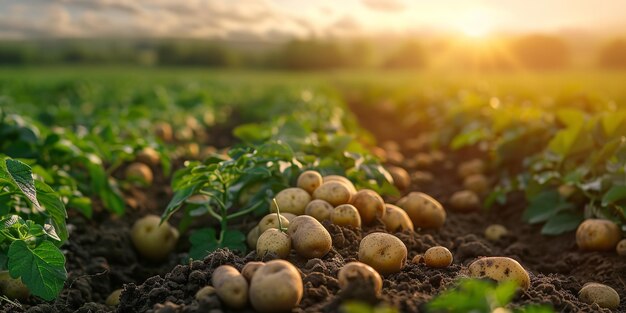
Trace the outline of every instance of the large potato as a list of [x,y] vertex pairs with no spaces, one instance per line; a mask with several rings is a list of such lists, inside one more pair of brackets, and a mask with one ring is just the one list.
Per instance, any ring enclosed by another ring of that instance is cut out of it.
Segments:
[[445,210],[439,202],[426,194],[419,192],[412,192],[399,200],[396,204],[398,206],[405,210],[411,219],[415,227],[426,228],[441,228],[445,222],[446,216]]
[[291,238],[293,247],[297,254],[308,259],[315,258],[321,258],[329,252],[332,246],[332,239],[329,233],[317,219],[307,215],[301,215],[303,216],[296,217],[290,225],[288,233]]
[[396,237],[387,233],[375,232],[364,237],[361,241],[359,246],[358,259],[362,262],[371,266],[380,273],[384,275],[399,272],[405,264],[407,259],[407,249],[404,243]]
[[386,169],[389,173],[393,179],[393,182],[396,187],[400,190],[405,190],[410,186],[411,180],[409,173],[403,168],[401,167],[389,165],[390,166],[386,166]]
[[238,270],[232,266],[228,265],[222,265],[215,269],[212,275],[212,284],[218,296],[229,308],[240,309],[246,306],[248,298],[248,282]]
[[423,259],[424,257],[424,262],[427,266],[437,268],[443,268],[447,267],[452,264],[453,258],[452,254],[446,247],[440,246],[436,246],[428,249],[424,254]]
[[313,217],[321,222],[330,219],[330,216],[333,209],[333,205],[323,200],[317,199],[310,202],[305,208],[305,214]]
[[384,201],[374,190],[364,189],[357,192],[352,199],[352,205],[357,208],[363,224],[368,225],[374,222],[377,217],[384,217],[385,211],[385,205]]
[[480,174],[474,174],[467,176],[464,180],[463,185],[465,189],[472,191],[479,195],[485,195],[489,190],[489,184],[488,180],[484,175]]
[[603,308],[614,309],[618,308],[620,303],[620,299],[619,295],[616,290],[609,286],[603,284],[597,283],[586,283],[579,292],[579,299],[583,302],[590,304],[596,303]]
[[[297,215],[304,215],[306,205],[311,201],[311,197],[309,193],[305,190],[300,188],[288,188],[281,191],[276,195],[275,199],[281,213],[291,213]],[[271,208],[271,212],[276,212],[276,204],[272,201]]]
[[485,169],[485,165],[483,161],[479,159],[476,158],[462,163],[458,166],[457,172],[459,177],[463,178],[463,179],[471,175],[484,173]]
[[289,255],[291,248],[291,241],[287,234],[275,228],[270,228],[261,234],[257,241],[256,250],[258,256],[263,257],[267,254],[271,252],[276,254],[280,258],[285,258]]
[[614,249],[621,238],[621,232],[618,226],[614,223],[608,220],[596,219],[589,219],[580,224],[576,232],[576,243],[580,249],[590,251],[608,251]]
[[323,179],[320,173],[312,170],[308,170],[300,174],[297,180],[297,187],[298,187],[306,191],[310,194],[316,189],[323,183]]
[[351,282],[355,281],[359,283],[363,281],[368,281],[370,285],[375,292],[376,295],[380,295],[382,290],[382,279],[379,273],[367,264],[359,262],[350,262],[343,266],[340,270],[338,274],[339,287],[343,290],[347,288],[354,288],[354,286],[350,286]]
[[350,203],[352,197],[352,193],[347,185],[341,182],[337,181],[330,181],[324,183],[314,191],[313,196],[314,199],[318,199],[326,201],[334,206]]
[[474,212],[480,209],[481,204],[480,199],[477,194],[472,191],[468,190],[456,191],[458,192],[453,193],[449,200],[450,204],[450,208],[457,212],[463,213],[467,213]]
[[303,284],[302,279],[296,267],[284,260],[274,260],[268,262],[263,266],[257,270],[250,284],[250,301],[254,309],[260,312],[289,312],[300,303],[303,296]]
[[334,181],[343,183],[347,186],[351,193],[352,194],[356,193],[356,188],[352,182],[347,178],[343,176],[337,175],[328,175],[323,177],[323,183]]
[[259,226],[257,225],[249,231],[247,235],[246,240],[247,244],[250,249],[255,249],[256,247],[257,241],[260,235]]
[[336,225],[343,226],[361,227],[361,219],[358,211],[353,205],[349,204],[343,204],[345,205],[340,205],[335,208],[331,211],[331,222]]
[[161,217],[154,215],[147,215],[136,221],[131,229],[131,240],[139,253],[144,257],[154,261],[160,261],[166,258],[174,249],[178,240],[179,236],[178,230],[170,226],[169,222],[164,222],[160,225]]
[[382,220],[386,227],[387,231],[392,233],[400,231],[409,230],[413,231],[414,229],[413,223],[407,213],[399,207],[392,204],[385,204],[385,208],[386,212],[382,219]]
[[280,223],[279,225],[278,214],[274,213],[270,213],[265,216],[260,220],[258,225],[260,234],[264,233],[267,229],[273,228],[278,229],[280,225],[281,227],[282,225],[283,230],[287,229],[289,226],[289,221],[285,216],[281,215],[280,216]]
[[529,288],[530,284],[530,278],[528,272],[516,261],[507,257],[487,257],[476,260],[468,266],[470,276],[476,278],[487,277],[499,282],[504,281],[515,281],[518,285],[520,287],[525,290]]

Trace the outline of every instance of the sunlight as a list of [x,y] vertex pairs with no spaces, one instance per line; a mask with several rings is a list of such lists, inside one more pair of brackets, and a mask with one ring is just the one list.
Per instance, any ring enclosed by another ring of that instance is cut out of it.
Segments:
[[490,16],[486,10],[482,9],[472,9],[472,10],[460,13],[454,26],[458,31],[462,32],[465,36],[473,38],[484,38],[492,32],[494,27],[493,22]]

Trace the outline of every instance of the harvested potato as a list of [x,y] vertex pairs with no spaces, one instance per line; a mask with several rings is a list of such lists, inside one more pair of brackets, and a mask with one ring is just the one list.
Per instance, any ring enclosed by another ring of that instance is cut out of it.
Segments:
[[246,239],[247,244],[250,249],[255,249],[256,247],[257,241],[260,235],[259,226],[257,225],[248,232]]
[[405,190],[410,186],[411,180],[409,173],[403,168],[401,167],[389,165],[390,166],[386,166],[386,169],[389,173],[392,176],[394,185],[400,190]]
[[310,194],[316,189],[323,183],[323,179],[320,173],[316,171],[311,170],[307,170],[300,174],[297,180],[297,187],[298,187],[306,191]]
[[385,211],[385,205],[384,201],[375,191],[367,189],[362,189],[356,193],[352,199],[352,205],[357,208],[363,224],[369,225],[375,221],[377,217],[384,217]]
[[246,306],[248,298],[248,282],[238,270],[232,266],[228,265],[221,265],[213,271],[211,282],[218,296],[226,306],[235,309],[240,309]]
[[449,199],[450,204],[450,208],[457,212],[463,213],[467,213],[477,211],[481,207],[480,199],[477,194],[472,191],[468,190],[456,191]]
[[618,255],[622,256],[626,256],[626,239],[621,239],[623,240],[619,241],[616,247],[616,251]]
[[207,298],[216,293],[216,291],[214,287],[212,286],[205,286],[197,291],[194,297],[198,302],[199,300]]
[[353,205],[349,204],[345,204],[337,206],[331,212],[330,218],[332,223],[336,225],[343,226],[361,227],[361,219],[358,210]]
[[344,183],[337,181],[330,181],[324,183],[314,191],[313,196],[314,199],[320,199],[326,201],[334,206],[350,203],[352,197],[352,193],[348,186]]
[[508,232],[507,228],[502,225],[498,224],[492,224],[485,229],[485,234],[484,232],[485,238],[486,238],[491,241],[498,241],[504,236],[508,234]]
[[423,259],[424,257],[424,262],[427,266],[437,268],[443,268],[447,267],[452,264],[453,258],[452,254],[446,247],[440,246],[436,246],[428,249],[424,254]]
[[19,278],[17,279],[11,277],[8,271],[2,271],[0,274],[0,293],[10,299],[15,299],[23,302],[27,300],[30,295],[30,291],[23,282]]
[[[288,188],[281,191],[276,195],[275,199],[277,203],[281,213],[291,213],[297,215],[304,215],[306,205],[311,201],[311,197],[309,193],[305,190],[300,188]],[[271,208],[271,212],[276,212],[276,204],[272,201]]]
[[446,213],[443,207],[438,201],[424,193],[418,192],[412,192],[399,200],[399,201],[395,204],[405,210],[409,216],[415,227],[426,228],[440,228],[445,223]]
[[131,164],[126,168],[125,173],[126,180],[131,181],[129,182],[137,183],[143,186],[148,186],[152,184],[154,178],[153,173],[149,166],[143,163],[136,162]]
[[434,179],[434,175],[429,172],[423,171],[415,171],[411,176],[411,180],[417,184],[427,184],[431,183]]
[[609,286],[603,284],[597,283],[586,283],[579,292],[579,299],[583,302],[590,304],[596,303],[603,308],[614,309],[618,308],[620,303],[620,299],[619,295],[616,290]]
[[145,147],[137,153],[136,158],[137,161],[145,164],[151,166],[158,166],[160,163],[160,158],[159,154],[154,148],[150,147]]
[[283,230],[287,229],[289,226],[289,221],[286,217],[281,214],[280,215],[280,224],[279,226],[278,217],[279,215],[275,213],[270,213],[265,216],[260,220],[258,225],[260,234],[264,233],[267,229],[273,228],[278,229],[280,225],[281,227],[282,225]]
[[458,176],[464,179],[465,178],[471,175],[484,173],[485,169],[485,165],[483,161],[480,159],[476,158],[462,163],[458,166],[457,170]]
[[249,283],[256,272],[259,268],[265,265],[265,263],[264,262],[252,261],[254,262],[249,262],[243,267],[241,273]]
[[282,213],[281,211],[280,215],[282,215],[284,217],[290,222],[299,215],[296,215],[292,213]]
[[120,301],[120,297],[123,290],[124,289],[116,289],[106,298],[105,303],[106,305],[111,306],[115,306],[119,305]]
[[177,229],[173,227],[166,221],[161,224],[161,218],[156,215],[147,215],[142,218],[137,220],[131,229],[131,239],[138,252],[144,257],[154,261],[160,261],[166,258],[174,249],[179,237],[179,233]]
[[425,263],[424,256],[420,254],[418,254],[413,257],[411,261],[414,264],[421,264]]
[[170,124],[166,122],[159,122],[154,125],[154,129],[155,135],[161,139],[162,140],[166,142],[172,141],[173,137],[173,132],[172,128]]
[[350,191],[351,195],[352,194],[356,193],[356,188],[352,182],[347,178],[343,176],[337,175],[329,175],[323,177],[323,183],[335,181],[335,182],[339,182],[343,183],[347,186]]
[[465,189],[469,190],[479,195],[483,195],[487,193],[490,187],[488,179],[484,175],[480,174],[474,174],[467,176],[464,180],[463,185]]
[[330,219],[331,211],[333,210],[333,206],[329,203],[321,199],[317,199],[310,202],[305,208],[305,214],[313,217],[321,222]]
[[298,255],[308,259],[315,258],[321,258],[329,252],[332,246],[332,239],[329,233],[317,219],[307,215],[303,215],[294,219],[288,230],[288,234],[291,238],[292,242],[292,246]]
[[289,312],[300,303],[303,296],[303,282],[297,268],[287,261],[281,260],[272,260],[257,270],[256,274],[254,275],[250,284],[250,301],[254,309],[260,312]]
[[468,266],[470,276],[476,278],[487,277],[499,282],[511,280],[516,282],[524,291],[530,287],[530,278],[528,272],[516,261],[507,257],[487,257],[476,260]]
[[363,281],[368,281],[375,292],[376,295],[380,295],[382,290],[382,278],[378,272],[368,265],[360,262],[351,262],[346,264],[342,267],[338,273],[338,279],[340,288],[343,290],[347,288],[351,288],[349,284],[353,281],[358,281],[359,283]]
[[621,232],[618,226],[614,223],[608,220],[596,219],[589,219],[580,224],[576,232],[576,243],[580,249],[590,251],[608,251],[614,249],[621,238]]
[[409,230],[413,231],[414,228],[411,220],[407,213],[399,207],[392,204],[385,204],[385,214],[382,219],[382,220],[386,227],[387,231],[392,233],[400,231]]
[[390,234],[379,232],[375,232],[364,237],[360,242],[358,256],[359,261],[372,266],[375,270],[384,275],[399,272],[405,264],[407,259],[407,249],[404,243],[396,237]]
[[259,257],[263,257],[269,253],[274,253],[280,258],[285,258],[289,255],[291,248],[291,241],[287,234],[275,228],[271,228],[263,232],[258,239],[256,247],[256,252]]

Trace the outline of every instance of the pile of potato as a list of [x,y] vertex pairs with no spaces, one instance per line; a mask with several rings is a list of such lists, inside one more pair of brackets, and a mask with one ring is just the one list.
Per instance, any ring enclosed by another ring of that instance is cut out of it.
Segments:
[[464,190],[457,191],[449,198],[450,208],[456,212],[465,213],[473,212],[479,210],[481,206],[481,197],[486,195],[490,189],[490,185],[488,179],[484,174],[486,169],[485,163],[479,159],[474,159],[461,163],[457,168],[457,174],[463,181]]

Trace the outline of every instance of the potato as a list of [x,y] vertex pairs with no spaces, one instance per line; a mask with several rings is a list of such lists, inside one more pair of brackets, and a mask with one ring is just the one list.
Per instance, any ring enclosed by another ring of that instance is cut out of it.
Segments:
[[616,247],[616,251],[618,255],[622,256],[626,256],[626,239],[621,239],[623,240],[619,241]]
[[498,282],[511,280],[516,282],[518,286],[525,290],[529,288],[530,284],[530,278],[528,272],[516,261],[507,257],[487,257],[476,260],[468,266],[470,276],[476,278],[486,277],[498,281]]
[[458,191],[453,194],[452,195],[449,200],[450,204],[450,208],[457,212],[463,213],[467,213],[472,212],[479,210],[481,206],[480,199],[477,194],[472,191],[468,190],[461,190],[463,191]]
[[409,173],[403,168],[397,166],[393,166],[389,165],[391,166],[386,166],[386,169],[392,177],[393,179],[393,184],[400,190],[405,190],[410,186],[411,180]]
[[[277,229],[279,228],[278,215],[275,213],[270,213],[265,216],[260,220],[258,225],[260,234],[264,233],[267,229],[273,228]],[[289,226],[289,221],[285,216],[281,215],[280,216],[280,224],[282,224],[283,230],[287,229]]]
[[[306,205],[311,201],[311,197],[309,193],[305,190],[300,188],[288,188],[281,191],[276,195],[275,199],[281,213],[291,213],[297,215],[304,215]],[[276,212],[276,204],[272,201],[271,208],[271,212]]]
[[343,226],[361,227],[361,219],[358,210],[353,205],[349,204],[343,204],[345,205],[340,205],[334,208],[331,212],[330,218],[332,223],[336,225]]
[[446,247],[440,246],[436,246],[428,249],[424,254],[423,259],[424,257],[424,262],[427,266],[437,268],[443,268],[447,267],[452,264],[453,258],[452,254]]
[[427,168],[432,166],[433,162],[433,160],[430,154],[424,153],[418,153],[414,158],[416,167],[421,168]]
[[445,222],[446,217],[446,213],[441,204],[436,200],[426,194],[419,192],[412,192],[399,200],[396,204],[398,206],[405,210],[409,216],[415,227],[426,228],[441,228]]
[[468,176],[464,178],[463,184],[464,188],[473,192],[479,195],[483,195],[487,193],[490,188],[488,179],[484,175],[480,174],[473,174]]
[[326,201],[334,206],[350,203],[353,194],[349,188],[346,184],[338,181],[330,181],[324,183],[314,191],[313,195],[313,199],[318,199]]
[[170,225],[167,221],[160,224],[161,218],[156,215],[146,215],[135,222],[131,229],[131,239],[138,252],[144,257],[154,261],[160,261],[166,258],[174,249],[178,240],[179,236],[178,230]]
[[301,188],[311,194],[323,183],[323,179],[320,173],[316,171],[311,170],[307,170],[300,174],[297,180],[297,187]]
[[620,299],[619,295],[616,290],[609,286],[603,284],[597,283],[586,283],[579,292],[579,299],[583,302],[590,304],[596,303],[603,308],[614,309],[618,308],[620,303]]
[[244,265],[241,272],[249,283],[256,272],[259,268],[265,265],[265,263],[264,262],[252,261],[254,262],[249,262]]
[[120,297],[123,290],[124,289],[117,289],[110,293],[110,295],[106,298],[105,303],[106,305],[111,306],[115,306],[119,305],[120,301]]
[[444,153],[442,151],[438,150],[434,150],[430,152],[431,159],[435,162],[440,162],[444,161],[446,157]]
[[418,254],[414,256],[411,261],[414,264],[423,264],[425,263],[424,256],[420,254]]
[[596,219],[589,219],[580,224],[576,232],[576,243],[581,250],[594,251],[608,251],[614,249],[621,238],[621,232],[618,226],[614,223],[608,220]]
[[323,183],[330,182],[332,181],[344,183],[348,188],[350,190],[351,194],[355,194],[357,192],[356,188],[352,182],[347,178],[343,176],[337,175],[328,175],[323,177]]
[[18,278],[16,279],[11,277],[8,271],[2,271],[0,274],[0,293],[10,299],[15,299],[24,302],[27,300],[30,295],[30,291],[22,281]]
[[333,206],[329,203],[323,200],[317,199],[310,202],[305,208],[305,214],[313,217],[321,222],[330,219],[331,211],[333,210]]
[[256,252],[259,257],[263,257],[267,254],[271,252],[275,253],[279,258],[285,258],[289,255],[291,248],[291,241],[287,234],[275,228],[271,228],[263,232],[258,239],[256,247]]
[[291,238],[292,242],[292,246],[298,255],[308,259],[317,258],[321,258],[329,252],[332,246],[332,239],[329,233],[317,219],[307,215],[302,215],[294,219],[288,230],[288,234]]
[[485,234],[484,232],[485,238],[486,238],[491,241],[498,241],[504,236],[508,234],[508,232],[507,228],[502,225],[498,224],[492,224],[485,229]]
[[567,199],[573,195],[576,191],[577,190],[575,186],[564,184],[563,184],[558,187],[558,192],[560,196],[564,199]]
[[343,290],[347,288],[351,288],[350,283],[356,280],[358,284],[362,281],[368,281],[375,292],[376,296],[380,296],[382,289],[382,278],[378,272],[368,265],[360,262],[349,262],[340,269],[338,273],[338,279],[340,288]]
[[137,183],[143,186],[148,186],[152,184],[153,180],[153,173],[151,169],[146,165],[142,163],[136,162],[131,164],[126,168],[125,173],[126,180],[131,181],[129,182]]
[[375,146],[370,149],[370,152],[375,156],[382,162],[386,162],[387,160],[387,152],[383,149],[380,147]]
[[216,291],[214,287],[212,286],[205,286],[197,291],[194,297],[197,301],[201,301],[201,299],[203,299],[207,298],[216,293]]
[[385,204],[385,208],[386,212],[382,219],[382,220],[386,227],[387,231],[392,233],[400,231],[409,230],[413,231],[414,229],[413,224],[407,213],[399,207],[392,204]]
[[159,154],[154,148],[150,147],[145,147],[136,154],[136,159],[137,161],[145,164],[151,166],[158,166],[160,163],[160,158]]
[[480,174],[484,173],[485,169],[485,165],[483,161],[479,159],[476,158],[462,163],[458,166],[457,171],[458,176],[464,179],[465,178],[471,175],[476,174]]
[[411,176],[411,180],[417,184],[427,184],[431,183],[434,179],[434,175],[429,172],[423,171],[415,171]]
[[172,128],[170,124],[166,122],[159,122],[154,125],[154,129],[155,135],[161,139],[162,140],[166,142],[172,141],[173,137],[173,132]]
[[396,237],[387,233],[375,232],[364,237],[360,242],[358,256],[359,261],[372,266],[375,270],[384,275],[399,272],[405,264],[407,259],[407,249],[404,243]]
[[299,216],[292,213],[282,213],[281,211],[280,215],[282,215],[284,217],[290,222],[296,217]]
[[213,271],[211,282],[220,300],[229,307],[235,309],[240,309],[246,306],[248,298],[248,282],[237,269],[230,265],[221,265]]
[[255,249],[256,247],[257,241],[260,235],[259,226],[257,225],[248,232],[246,239],[247,244],[250,249]]
[[289,312],[300,303],[303,296],[303,282],[297,268],[287,261],[281,260],[272,260],[257,270],[256,274],[254,275],[250,284],[250,302],[255,310],[261,312]]
[[398,142],[391,140],[387,140],[381,144],[381,147],[386,151],[400,151],[400,146]]
[[352,205],[357,208],[363,224],[369,225],[375,221],[377,217],[384,217],[385,211],[385,204],[382,198],[375,191],[367,189],[362,189],[356,193],[352,199]]

